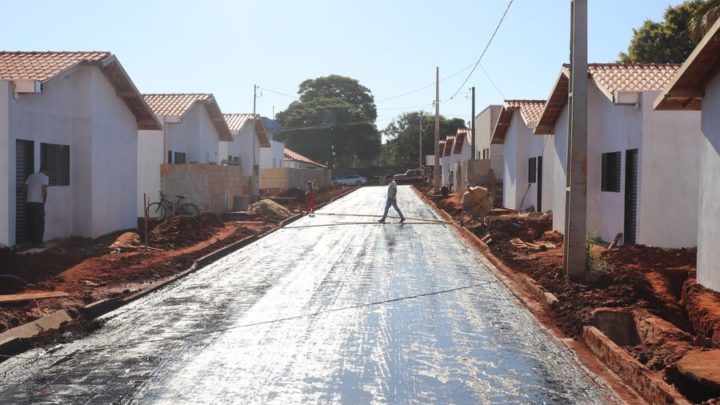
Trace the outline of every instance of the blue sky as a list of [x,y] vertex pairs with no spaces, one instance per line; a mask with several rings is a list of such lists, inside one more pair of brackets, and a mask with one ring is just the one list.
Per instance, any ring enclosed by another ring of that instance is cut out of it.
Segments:
[[[435,66],[439,66],[441,78],[463,71],[440,82],[441,114],[470,120],[471,108],[467,88],[476,86],[477,113],[488,104],[502,102],[503,98],[546,98],[569,52],[569,0],[516,0],[479,67],[454,99],[449,99],[468,75],[509,2],[505,0],[448,0],[444,2],[409,0],[310,0],[300,1],[258,0],[254,1],[120,0],[98,1],[4,0],[0,39],[0,50],[107,50],[116,54],[141,92],[213,92],[224,112],[252,112],[253,83],[265,89],[257,101],[258,113],[268,116],[287,107],[302,80],[330,74],[350,75],[372,90],[378,106],[378,128],[383,129],[392,119],[404,111],[432,108],[434,85],[400,98],[396,96],[434,83]],[[647,19],[660,20],[666,6],[678,4],[681,0],[589,0],[589,58],[591,62],[613,62],[627,47],[633,30]]]

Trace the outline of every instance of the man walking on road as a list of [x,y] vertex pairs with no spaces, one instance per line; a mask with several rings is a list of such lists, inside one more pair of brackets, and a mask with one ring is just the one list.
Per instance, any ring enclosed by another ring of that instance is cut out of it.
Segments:
[[398,207],[396,202],[397,186],[393,176],[389,175],[385,178],[390,181],[388,185],[387,197],[386,204],[383,217],[377,222],[384,223],[388,213],[390,206],[393,206],[394,208],[400,216],[400,223],[404,223],[405,219],[402,213]]
[[29,176],[25,182],[25,188],[27,192],[26,199],[29,213],[31,237],[33,247],[43,247],[45,219],[45,212],[44,207],[47,197],[47,189],[49,182],[48,171],[46,167],[41,167],[40,171]]

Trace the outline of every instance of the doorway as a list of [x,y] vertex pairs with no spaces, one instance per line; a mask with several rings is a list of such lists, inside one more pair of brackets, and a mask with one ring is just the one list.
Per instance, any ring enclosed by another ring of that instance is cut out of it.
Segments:
[[542,199],[543,177],[543,157],[538,155],[537,160],[537,169],[536,173],[537,177],[537,212],[542,212]]
[[638,181],[638,149],[626,150],[625,184],[624,233],[624,244],[628,245],[632,245],[636,243],[637,215]]
[[16,222],[15,233],[16,244],[20,244],[30,242],[29,221],[29,213],[27,209],[26,198],[26,193],[24,189],[25,182],[28,176],[34,172],[34,141],[16,140],[16,206],[16,211],[15,218]]

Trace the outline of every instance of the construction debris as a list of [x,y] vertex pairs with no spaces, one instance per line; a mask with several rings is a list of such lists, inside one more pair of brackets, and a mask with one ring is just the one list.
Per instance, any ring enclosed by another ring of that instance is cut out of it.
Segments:
[[254,204],[250,207],[249,211],[256,215],[263,217],[274,222],[279,222],[293,215],[292,211],[277,203],[269,199],[263,199]]
[[480,218],[485,216],[493,209],[493,198],[488,189],[483,187],[478,186],[476,187],[469,187],[462,197],[462,203],[464,212],[475,218]]

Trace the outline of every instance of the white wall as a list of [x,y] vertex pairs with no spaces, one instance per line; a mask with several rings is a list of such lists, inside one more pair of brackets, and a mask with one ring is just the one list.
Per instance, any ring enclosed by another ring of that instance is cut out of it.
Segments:
[[528,202],[532,199],[532,190],[528,190],[528,151],[530,137],[533,136],[532,131],[525,124],[519,112],[515,112],[512,116],[505,136],[504,149],[503,153],[504,157],[503,178],[503,203],[504,207],[516,210],[524,209],[533,204]]
[[[187,154],[187,163],[193,162],[198,163],[219,163],[221,159],[220,154],[220,144],[219,137],[210,119],[209,115],[205,106],[200,103],[195,103],[183,116],[180,123],[174,123],[168,124],[168,150]],[[227,155],[221,158],[226,159]]]
[[642,208],[638,230],[638,242],[647,245],[673,248],[697,246],[697,237],[699,185],[699,165],[701,133],[701,113],[696,111],[653,111],[652,104],[661,92],[645,92],[642,98],[643,120],[643,150],[640,161],[641,173],[645,174],[642,179],[640,204]]
[[561,112],[555,125],[555,132],[552,138],[552,151],[549,155],[552,162],[553,185],[552,194],[553,230],[564,234],[565,230],[566,190],[567,159],[568,121],[568,109],[566,105]]
[[140,130],[138,137],[138,153],[137,176],[138,185],[137,204],[137,217],[144,217],[144,208],[143,197],[145,193],[149,198],[151,203],[159,200],[159,192],[161,189],[161,175],[160,166],[164,163],[163,146],[163,130]]
[[12,245],[10,227],[12,221],[12,230],[15,226],[14,193],[15,182],[10,180],[16,177],[11,175],[11,169],[14,174],[14,159],[9,158],[15,155],[13,141],[11,154],[9,127],[9,103],[11,95],[11,83],[5,80],[0,80],[0,246],[8,246]]
[[475,117],[475,121],[477,145],[475,147],[478,159],[482,158],[482,150],[489,148],[490,152],[491,167],[494,171],[498,179],[502,179],[503,173],[503,146],[498,144],[491,144],[492,132],[497,121],[502,106],[498,105],[490,105]]
[[[46,208],[46,240],[74,235],[94,237],[120,229],[135,227],[137,185],[136,180],[137,127],[135,118],[102,73],[97,67],[86,66],[65,77],[59,77],[44,84],[42,94],[20,94],[18,98],[10,100],[10,142],[14,145],[15,139],[35,140],[35,170],[40,168],[40,142],[70,145],[70,186],[49,186]],[[14,204],[13,200],[11,220],[12,241],[14,245]],[[13,165],[11,179],[16,174]]]
[[280,168],[284,167],[284,145],[283,143],[271,140],[271,148],[260,148],[260,169],[275,168]]
[[702,126],[701,151],[699,161],[700,172],[699,181],[699,212],[703,219],[699,222],[698,237],[697,278],[698,283],[720,292],[720,227],[717,222],[720,217],[720,156],[720,102],[720,74],[716,74],[706,87],[702,108]]

